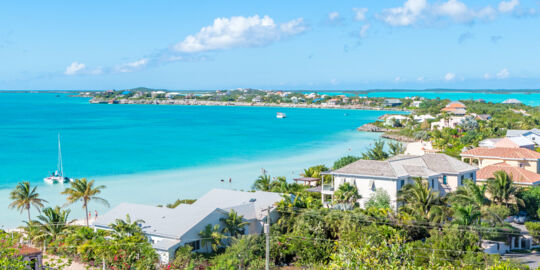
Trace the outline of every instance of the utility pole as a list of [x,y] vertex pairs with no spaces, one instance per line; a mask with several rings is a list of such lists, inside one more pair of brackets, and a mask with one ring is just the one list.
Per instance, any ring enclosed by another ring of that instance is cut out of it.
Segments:
[[269,207],[265,210],[267,210],[267,222],[265,227],[266,239],[266,245],[265,264],[265,269],[268,270],[269,270],[269,266],[270,250],[270,238],[269,240],[270,234],[270,210],[271,208]]

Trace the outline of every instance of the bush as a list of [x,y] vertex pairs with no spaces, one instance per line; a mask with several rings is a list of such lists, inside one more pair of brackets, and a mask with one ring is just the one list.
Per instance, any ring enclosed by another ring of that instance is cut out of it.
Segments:
[[350,156],[345,156],[334,162],[333,167],[334,170],[341,168],[354,162],[360,159],[360,157],[354,156],[348,155]]
[[390,197],[387,192],[383,189],[377,189],[375,193],[371,195],[371,196],[365,204],[364,207],[367,208],[372,208],[370,207],[379,208],[390,208]]
[[531,188],[525,189],[519,192],[518,197],[523,200],[524,204],[524,207],[520,207],[521,210],[525,210],[530,217],[534,219],[535,218],[540,218],[540,186],[536,186]]
[[540,222],[527,222],[526,221],[525,226],[529,231],[536,241],[540,241]]

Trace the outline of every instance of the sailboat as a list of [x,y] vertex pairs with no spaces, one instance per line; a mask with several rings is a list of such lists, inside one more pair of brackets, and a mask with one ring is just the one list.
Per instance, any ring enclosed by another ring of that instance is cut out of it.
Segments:
[[44,178],[44,182],[49,183],[47,184],[65,183],[71,181],[71,179],[67,177],[64,176],[63,171],[62,155],[61,152],[60,134],[58,134],[58,157],[57,170],[52,173],[49,177]]

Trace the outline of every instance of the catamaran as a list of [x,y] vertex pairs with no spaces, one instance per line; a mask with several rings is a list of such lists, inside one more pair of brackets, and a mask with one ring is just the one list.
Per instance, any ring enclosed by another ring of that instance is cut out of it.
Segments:
[[49,177],[44,178],[44,182],[49,183],[47,184],[65,183],[71,181],[73,181],[69,178],[64,176],[63,171],[63,167],[61,149],[60,138],[60,134],[58,134],[58,157],[57,170],[52,173]]

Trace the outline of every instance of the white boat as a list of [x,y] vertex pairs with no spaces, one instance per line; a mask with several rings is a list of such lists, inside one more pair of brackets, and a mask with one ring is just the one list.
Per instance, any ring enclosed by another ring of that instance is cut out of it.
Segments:
[[279,112],[276,114],[276,118],[286,118],[286,114],[284,113]]
[[57,170],[49,176],[45,178],[44,177],[44,182],[48,183],[49,184],[64,183],[69,182],[72,180],[69,178],[64,176],[63,171],[63,167],[61,151],[60,136],[60,134],[58,134],[58,157]]

